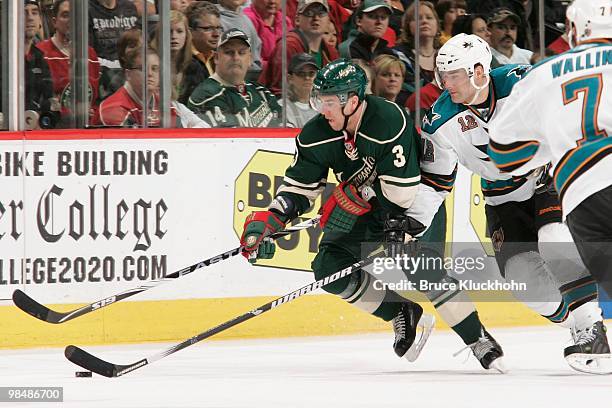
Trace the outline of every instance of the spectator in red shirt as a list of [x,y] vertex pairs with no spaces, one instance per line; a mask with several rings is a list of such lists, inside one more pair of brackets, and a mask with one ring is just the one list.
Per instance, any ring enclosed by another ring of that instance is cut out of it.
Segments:
[[[282,12],[280,8],[281,0],[252,0],[251,4],[243,10],[244,14],[251,20],[257,32],[262,43],[261,54],[262,66],[265,71],[267,63],[271,57],[278,40],[282,38],[283,31],[282,22]],[[288,32],[293,28],[293,24],[290,19],[286,16],[286,27]]]
[[[338,54],[336,50],[328,46],[323,40],[323,34],[326,29],[329,9],[327,4],[327,0],[300,0],[298,6],[298,14],[296,18],[296,28],[287,34],[286,45],[287,54],[286,55],[287,61],[290,61],[293,55],[304,52],[312,54],[319,68],[338,58]],[[281,92],[282,72],[282,45],[279,41],[274,50],[272,57],[268,62],[268,68],[264,70],[258,80],[275,94],[279,96]]]
[[[98,124],[106,126],[140,127],[145,123],[143,108],[143,88],[146,84],[148,95],[147,105],[148,109],[146,120],[148,127],[159,127],[160,123],[159,100],[159,58],[155,50],[151,49],[147,50],[147,69],[146,78],[143,74],[142,53],[141,48],[127,48],[124,56],[118,56],[122,63],[126,80],[124,85],[100,104]],[[176,123],[176,109],[171,109],[172,123]]]
[[[55,0],[52,9],[52,23],[56,32],[51,38],[37,44],[37,48],[41,50],[49,67],[53,84],[54,93],[61,106],[61,117],[60,122],[56,127],[70,127],[70,120],[72,116],[70,109],[72,96],[71,87],[71,57],[70,0]],[[90,120],[94,119],[98,97],[98,87],[100,75],[100,64],[96,53],[93,48],[89,46],[88,53],[88,67]]]

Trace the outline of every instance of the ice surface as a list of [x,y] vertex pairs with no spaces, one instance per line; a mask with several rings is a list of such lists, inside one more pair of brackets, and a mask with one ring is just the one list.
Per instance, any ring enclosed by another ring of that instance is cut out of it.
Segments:
[[[450,331],[434,331],[419,360],[412,364],[396,357],[392,350],[392,333],[365,335],[238,341],[205,341],[119,378],[109,379],[94,374],[93,378],[75,378],[75,371],[82,370],[64,358],[62,349],[14,350],[0,351],[0,384],[4,386],[64,386],[64,403],[21,403],[12,405],[19,408],[32,407],[176,407],[266,407],[348,407],[492,407],[544,407],[551,408],[587,406],[594,401],[608,405],[612,399],[612,377],[583,374],[573,371],[562,358],[562,349],[569,341],[569,331],[552,327],[532,328],[490,330],[504,348],[506,364],[511,372],[505,375],[484,371],[472,356],[466,362],[467,352],[453,359],[452,354],[462,348],[459,338]],[[83,347],[88,351],[115,363],[127,364],[154,354],[169,344],[152,344],[121,346]],[[11,405],[0,403],[0,407]]]

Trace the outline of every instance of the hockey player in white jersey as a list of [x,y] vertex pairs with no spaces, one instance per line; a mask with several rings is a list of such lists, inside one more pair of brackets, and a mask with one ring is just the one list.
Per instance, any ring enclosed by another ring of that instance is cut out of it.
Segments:
[[[490,157],[500,170],[514,174],[523,174],[551,162],[552,182],[559,194],[563,213],[584,262],[593,276],[611,296],[612,289],[612,137],[612,103],[612,0],[576,0],[567,8],[567,17],[570,24],[570,43],[573,48],[538,65],[515,87],[507,101],[508,107],[501,112],[491,125]],[[576,344],[568,351],[574,355],[583,353],[592,359],[592,353],[610,356],[603,324],[598,322],[590,327],[577,327],[574,336]]]
[[[503,277],[509,281],[525,282],[529,290],[513,292],[515,296],[529,307],[555,324],[580,330],[596,327],[604,328],[600,310],[596,305],[597,289],[595,282],[581,262],[567,227],[562,223],[557,195],[547,189],[536,195],[536,177],[514,177],[499,170],[491,161],[487,153],[490,123],[509,107],[507,100],[512,88],[531,68],[523,65],[507,65],[490,71],[491,53],[487,43],[475,35],[459,34],[448,41],[440,50],[436,59],[436,77],[444,92],[423,119],[422,130],[423,147],[421,184],[416,199],[407,214],[427,225],[454,185],[458,161],[473,172],[481,176],[488,228],[493,241],[496,258]],[[548,251],[552,247],[538,244],[553,241],[566,242],[562,256]],[[574,250],[575,256],[567,253],[568,246]],[[567,347],[564,354],[572,353],[575,349]],[[573,368],[584,369],[575,365],[568,359]]]

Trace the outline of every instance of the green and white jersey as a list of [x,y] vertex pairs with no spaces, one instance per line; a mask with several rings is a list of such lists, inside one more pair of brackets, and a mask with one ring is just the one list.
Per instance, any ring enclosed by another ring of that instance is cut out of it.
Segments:
[[412,121],[404,110],[394,103],[381,98],[368,95],[365,100],[366,108],[351,144],[346,138],[343,132],[333,130],[323,115],[317,115],[306,124],[296,139],[296,151],[293,163],[286,171],[283,185],[278,190],[278,196],[289,196],[296,205],[299,215],[307,210],[324,189],[329,169],[333,171],[339,181],[348,181],[360,189],[369,187],[375,192],[379,202],[386,211],[394,213],[403,213],[411,204],[415,196],[420,180],[418,137]]
[[215,73],[200,84],[193,92],[188,101],[188,108],[214,127],[275,127],[281,125],[281,109],[275,96],[266,88],[258,84],[248,83],[238,86],[227,84]]

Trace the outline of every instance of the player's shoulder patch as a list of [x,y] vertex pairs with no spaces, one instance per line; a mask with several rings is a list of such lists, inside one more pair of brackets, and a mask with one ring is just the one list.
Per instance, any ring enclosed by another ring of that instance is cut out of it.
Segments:
[[432,134],[439,128],[459,113],[467,109],[464,105],[454,103],[451,99],[450,94],[445,90],[423,117],[421,126],[423,131]]
[[527,75],[527,74],[531,69],[531,65],[519,64],[507,64],[491,71],[490,76],[495,87],[495,91],[498,99],[506,97],[510,94],[514,85]]

